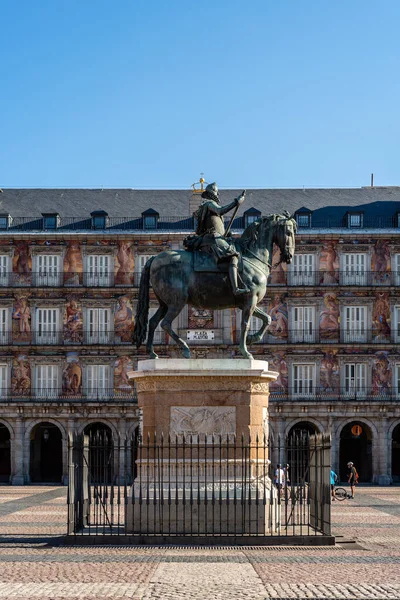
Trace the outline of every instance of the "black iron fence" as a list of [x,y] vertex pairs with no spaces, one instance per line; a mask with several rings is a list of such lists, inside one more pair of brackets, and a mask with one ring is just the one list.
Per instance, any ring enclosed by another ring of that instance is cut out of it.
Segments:
[[325,435],[310,436],[303,434],[291,437],[285,444],[271,444],[265,439],[246,440],[232,435],[216,436],[179,436],[155,439],[114,439],[99,431],[95,436],[77,436],[69,440],[68,534],[74,538],[84,539],[88,536],[129,536],[131,540],[141,543],[175,540],[212,539],[270,539],[283,536],[289,538],[330,536],[330,437]]

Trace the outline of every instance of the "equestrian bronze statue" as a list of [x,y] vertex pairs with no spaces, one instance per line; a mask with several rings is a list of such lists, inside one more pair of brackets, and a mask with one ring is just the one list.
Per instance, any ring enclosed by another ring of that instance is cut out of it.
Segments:
[[[142,345],[147,337],[146,348],[152,358],[157,358],[153,345],[154,332],[160,322],[162,327],[180,347],[185,358],[190,358],[190,349],[172,328],[172,323],[187,303],[196,308],[217,310],[236,307],[242,310],[240,350],[244,357],[253,358],[246,346],[261,340],[270,324],[271,318],[257,306],[265,296],[268,278],[271,268],[273,245],[277,245],[280,251],[280,262],[290,263],[293,259],[295,244],[296,222],[287,212],[261,217],[247,227],[240,238],[234,239],[228,236],[224,226],[223,215],[240,205],[245,199],[244,192],[230,204],[222,207],[219,202],[219,193],[216,184],[210,184],[202,194],[204,199],[195,216],[197,220],[196,235],[185,239],[186,250],[161,252],[147,261],[141,276],[133,339],[138,348]],[[150,284],[159,303],[159,308],[148,322]],[[255,334],[247,336],[252,315],[263,321],[260,329]]]

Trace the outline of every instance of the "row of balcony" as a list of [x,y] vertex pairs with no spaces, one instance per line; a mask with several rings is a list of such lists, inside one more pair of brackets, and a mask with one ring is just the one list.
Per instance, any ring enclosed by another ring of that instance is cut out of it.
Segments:
[[[398,330],[381,332],[369,329],[360,329],[329,331],[307,328],[303,330],[298,329],[289,331],[289,334],[275,336],[269,333],[265,334],[257,344],[359,344],[400,343],[400,334]],[[91,332],[85,331],[62,331],[19,333],[2,330],[0,334],[0,345],[109,345],[132,344],[131,337],[118,335],[118,332],[110,331]],[[168,343],[173,343],[164,331],[154,331],[154,345],[164,345]],[[216,337],[212,340],[206,339],[196,341],[206,344],[225,343]],[[236,332],[236,345],[240,340],[240,331]],[[248,335],[255,335],[258,330],[249,330]]]
[[[89,271],[78,273],[48,272],[44,271],[24,273],[9,272],[2,270],[0,274],[0,286],[5,287],[100,287],[126,286],[138,288],[140,284],[140,272],[113,272],[107,271],[99,272]],[[269,286],[339,286],[400,286],[400,271],[387,272],[338,270],[334,271],[306,271],[289,269],[289,271],[273,272],[269,282]]]
[[[310,386],[300,391],[298,387],[285,390],[270,390],[270,401],[274,402],[303,401],[336,403],[341,402],[351,402],[400,403],[400,385],[398,390],[376,390],[371,388],[355,389],[342,388],[332,391],[317,390]],[[0,390],[0,401],[15,402],[28,401],[51,402],[79,402],[114,401],[137,402],[137,395],[135,389],[119,390],[104,388],[99,388],[74,392],[51,388],[27,390],[20,392],[14,389],[4,388]]]

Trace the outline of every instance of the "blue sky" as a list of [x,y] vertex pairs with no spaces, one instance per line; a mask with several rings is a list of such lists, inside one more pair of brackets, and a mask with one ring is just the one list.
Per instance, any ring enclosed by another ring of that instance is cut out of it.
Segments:
[[217,180],[221,187],[340,187],[368,185],[373,171],[376,185],[400,185],[399,158],[400,60],[399,28],[400,8],[399,0],[242,0],[4,0],[0,0],[0,187],[82,187],[187,188],[204,172],[207,181]]

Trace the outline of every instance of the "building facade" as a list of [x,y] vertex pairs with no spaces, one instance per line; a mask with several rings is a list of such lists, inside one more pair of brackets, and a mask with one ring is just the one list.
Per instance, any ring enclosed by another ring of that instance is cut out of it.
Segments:
[[[182,248],[183,239],[194,230],[193,212],[201,200],[201,184],[191,192],[183,190],[3,190],[1,194],[0,235],[0,481],[5,483],[64,482],[67,474],[67,442],[69,433],[102,430],[113,436],[133,435],[141,419],[127,374],[146,353],[143,347],[138,352],[131,342],[140,274],[149,257],[164,250]],[[344,480],[349,459],[356,464],[361,480],[385,484],[400,481],[400,209],[400,188],[363,188],[351,190],[251,190],[233,225],[233,234],[239,237],[246,226],[261,216],[286,209],[295,215],[298,226],[295,257],[292,265],[279,264],[275,254],[267,294],[262,303],[273,320],[264,340],[250,348],[255,358],[265,359],[280,376],[270,389],[270,431],[273,440],[284,439],[298,431],[330,432],[332,436],[332,465]],[[239,310],[207,311],[187,307],[173,325],[192,348],[193,357],[240,358],[237,342],[241,316]],[[160,328],[156,333],[156,352],[163,357],[180,356],[175,344]],[[222,191],[222,204],[233,199],[237,191]],[[159,306],[152,296],[150,314]],[[254,318],[250,329],[257,330],[260,323]],[[273,453],[274,462],[282,458]]]

